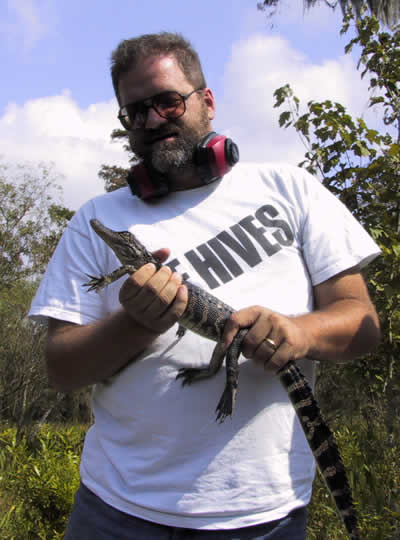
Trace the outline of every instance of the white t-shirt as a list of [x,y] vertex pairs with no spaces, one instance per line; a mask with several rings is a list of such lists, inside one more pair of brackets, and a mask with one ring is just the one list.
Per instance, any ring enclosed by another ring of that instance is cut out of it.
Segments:
[[[244,527],[281,518],[292,510],[309,502],[314,472],[314,460],[293,408],[278,378],[241,357],[238,395],[234,415],[220,425],[215,422],[215,409],[225,384],[224,369],[214,377],[183,388],[175,379],[178,369],[184,366],[206,366],[216,344],[189,331],[182,339],[176,338],[176,326],[156,340],[138,359],[104,384],[96,384],[93,391],[94,424],[88,431],[82,456],[81,475],[83,483],[106,502],[122,511],[157,523],[188,528],[221,529]],[[31,317],[50,317],[85,325],[104,317],[119,307],[118,292],[124,277],[96,294],[87,292],[82,286],[88,275],[98,276],[110,273],[121,265],[114,254],[91,228],[88,222],[93,216],[114,230],[130,230],[151,250],[163,247],[171,248],[169,265],[236,309],[258,304],[287,315],[306,313],[313,309],[312,287],[353,266],[366,264],[379,253],[378,247],[342,204],[315,179],[302,169],[285,165],[238,164],[222,181],[191,190],[176,192],[151,203],[145,203],[132,196],[128,187],[97,197],[83,206],[71,220],[50,263],[31,308]],[[312,384],[314,379],[313,361],[305,359],[298,363]]]

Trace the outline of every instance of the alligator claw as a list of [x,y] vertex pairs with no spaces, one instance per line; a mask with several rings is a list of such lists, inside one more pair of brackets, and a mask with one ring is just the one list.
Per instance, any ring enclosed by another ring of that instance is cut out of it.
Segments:
[[181,368],[178,372],[176,379],[182,378],[182,387],[189,383],[189,385],[193,382],[197,380],[203,379],[209,376],[205,373],[209,373],[207,369],[190,368]]
[[104,276],[98,277],[96,277],[86,274],[89,279],[90,277],[90,281],[81,285],[84,287],[88,287],[88,292],[93,291],[93,290],[97,292],[107,285],[106,281]]
[[184,336],[186,332],[186,328],[179,324],[178,329],[176,333],[176,335],[180,338]]
[[216,408],[217,417],[216,418],[216,422],[223,423],[227,416],[233,417],[232,416],[235,405],[236,396],[237,390],[235,387],[229,386],[227,385],[225,388],[220,400]]

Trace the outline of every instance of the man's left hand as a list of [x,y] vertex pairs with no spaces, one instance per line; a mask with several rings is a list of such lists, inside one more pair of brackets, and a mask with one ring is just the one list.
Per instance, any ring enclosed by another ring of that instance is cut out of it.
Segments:
[[253,360],[266,370],[276,372],[291,360],[297,360],[306,356],[311,347],[311,337],[301,326],[296,324],[296,319],[285,316],[261,306],[253,306],[234,312],[225,326],[223,339],[227,348],[240,328],[250,328],[242,344],[242,354],[247,358]]
[[316,360],[344,362],[371,351],[376,347],[380,340],[379,320],[375,309],[370,299],[366,285],[357,268],[351,268],[313,287],[315,303],[315,311],[290,317],[285,316],[261,306],[252,306],[233,313],[225,326],[223,338],[225,346],[229,346],[239,329],[248,328],[249,330],[243,341],[242,350],[243,355],[262,365],[266,370],[276,372],[291,360],[296,360],[306,357]]

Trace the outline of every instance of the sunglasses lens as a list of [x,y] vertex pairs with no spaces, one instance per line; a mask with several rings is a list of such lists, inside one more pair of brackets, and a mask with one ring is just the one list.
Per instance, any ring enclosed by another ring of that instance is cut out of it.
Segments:
[[120,111],[118,117],[123,127],[127,130],[131,130],[133,125],[132,118],[126,106],[120,109]]
[[167,118],[177,118],[181,116],[185,111],[185,106],[184,101],[178,93],[174,92],[165,92],[158,95],[153,98],[153,106],[160,116]]
[[137,127],[141,127],[145,124],[149,108],[151,107],[162,117],[166,119],[177,119],[185,113],[185,97],[182,97],[179,93],[172,91],[167,92],[164,92],[140,102],[128,104],[120,109],[119,118],[123,126],[127,130],[131,130]]
[[149,107],[142,102],[130,104],[125,107],[127,115],[130,126],[130,130],[136,124],[142,124],[146,119],[148,108]]

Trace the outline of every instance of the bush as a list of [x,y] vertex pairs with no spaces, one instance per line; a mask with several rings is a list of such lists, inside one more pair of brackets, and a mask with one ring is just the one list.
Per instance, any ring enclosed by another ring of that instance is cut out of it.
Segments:
[[[361,537],[370,540],[394,540],[400,538],[400,461],[399,432],[396,439],[388,436],[383,423],[378,416],[370,422],[361,419],[339,429],[335,433],[348,474],[354,497],[360,525]],[[347,537],[339,516],[322,477],[319,473],[314,482],[313,495],[309,511],[308,533],[307,540],[342,540]]]
[[[80,425],[67,427],[44,425],[35,439],[28,444],[26,437],[17,443],[16,428],[0,428],[0,540],[61,540],[72,508],[74,495],[79,485],[79,462],[87,427]],[[347,424],[340,427],[335,433],[353,490],[356,507],[358,512],[362,538],[370,540],[394,540],[400,538],[400,428],[396,424],[396,431],[389,436],[380,417],[377,413],[374,418],[347,419]],[[317,474],[309,511],[309,521],[307,531],[307,540],[343,540],[347,537],[323,479]]]
[[44,426],[35,439],[28,444],[25,438],[17,442],[16,429],[12,428],[4,429],[0,434],[0,490],[2,501],[0,509],[0,539],[21,540],[39,539],[48,540],[61,539],[65,529],[67,520],[72,508],[74,495],[79,485],[79,462],[86,428],[81,426],[65,427],[56,427]]

